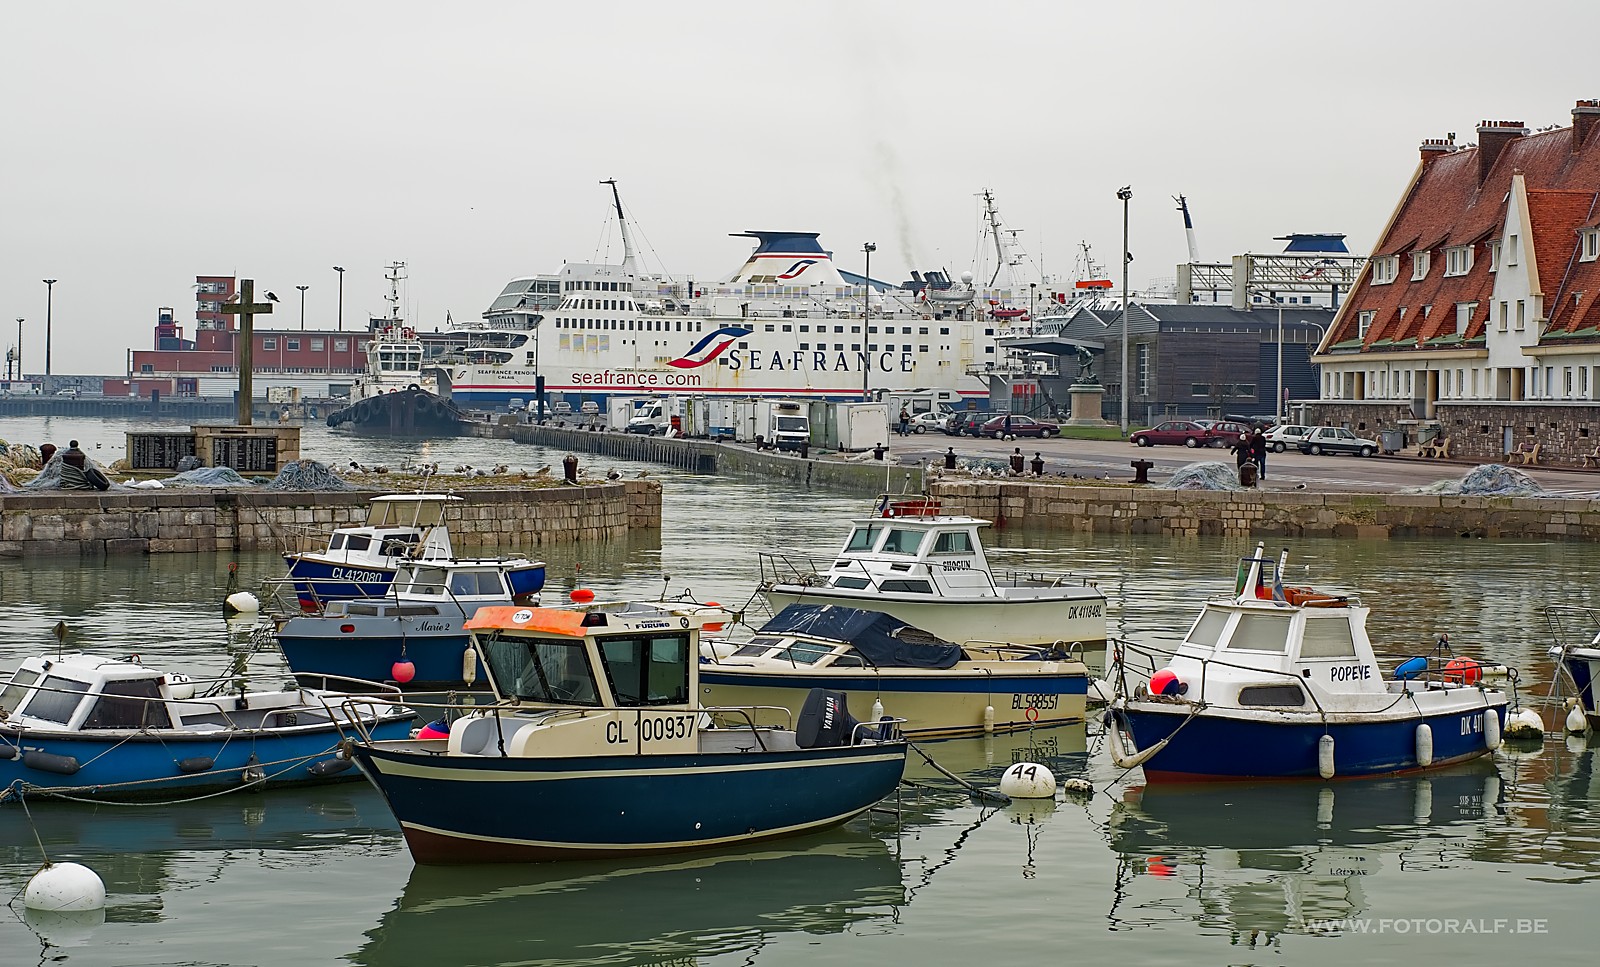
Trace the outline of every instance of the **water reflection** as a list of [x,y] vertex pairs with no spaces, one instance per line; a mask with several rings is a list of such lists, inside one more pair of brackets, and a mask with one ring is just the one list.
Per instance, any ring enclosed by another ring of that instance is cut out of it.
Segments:
[[1114,928],[1148,927],[1185,919],[1249,945],[1274,942],[1279,933],[1327,933],[1347,918],[1371,917],[1363,885],[1369,878],[1464,866],[1503,820],[1505,800],[1501,775],[1493,763],[1480,762],[1425,775],[1332,783],[1225,783],[1134,788],[1113,809],[1107,823],[1110,845],[1118,855],[1116,891],[1106,917]]
[[382,918],[350,961],[368,967],[409,967],[418,963],[483,964],[657,965],[688,962],[734,951],[758,951],[780,933],[836,934],[872,920],[894,918],[906,897],[897,860],[884,840],[853,827],[753,850],[621,863],[576,863],[523,867],[418,867],[413,870],[395,907]]

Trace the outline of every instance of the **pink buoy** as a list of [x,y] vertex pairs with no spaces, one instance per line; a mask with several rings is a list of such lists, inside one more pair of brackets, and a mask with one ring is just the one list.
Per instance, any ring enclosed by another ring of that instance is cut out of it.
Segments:
[[420,729],[416,737],[420,739],[447,739],[450,734],[448,723],[443,718],[429,723]]
[[1162,669],[1154,674],[1150,679],[1149,690],[1151,694],[1168,695],[1179,695],[1182,684],[1177,675],[1171,669]]
[[402,684],[409,683],[415,676],[416,670],[414,665],[410,660],[402,659],[393,664],[391,671],[393,680]]

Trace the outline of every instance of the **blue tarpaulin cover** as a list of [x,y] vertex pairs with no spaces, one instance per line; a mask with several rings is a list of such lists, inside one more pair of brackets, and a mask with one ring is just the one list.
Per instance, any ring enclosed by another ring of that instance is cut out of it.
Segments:
[[793,634],[810,636],[851,643],[865,660],[878,667],[949,668],[962,658],[961,648],[886,614],[841,606],[802,604],[793,604],[784,608],[758,631],[762,634]]

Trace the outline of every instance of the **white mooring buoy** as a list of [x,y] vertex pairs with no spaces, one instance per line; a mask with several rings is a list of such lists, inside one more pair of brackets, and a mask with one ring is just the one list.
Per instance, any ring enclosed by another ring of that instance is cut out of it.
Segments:
[[1011,766],[1002,774],[999,784],[999,791],[1006,796],[1023,799],[1053,799],[1056,793],[1056,782],[1053,772],[1042,764],[1030,762],[1020,762]]
[[1588,729],[1588,720],[1582,708],[1573,702],[1566,716],[1564,724],[1566,731],[1571,734],[1577,735],[1585,733]]
[[104,908],[106,896],[104,884],[98,875],[84,865],[69,863],[49,863],[31,878],[25,890],[24,901],[28,908],[50,912],[77,912]]
[[1544,732],[1542,719],[1537,712],[1531,709],[1522,709],[1509,715],[1502,734],[1505,739],[1542,739]]
[[224,611],[230,614],[253,614],[259,612],[260,603],[256,595],[248,591],[238,591],[226,597],[224,603]]

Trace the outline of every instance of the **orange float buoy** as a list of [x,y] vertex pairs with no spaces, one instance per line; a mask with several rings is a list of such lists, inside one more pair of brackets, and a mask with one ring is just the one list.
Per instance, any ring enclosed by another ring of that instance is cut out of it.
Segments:
[[569,598],[575,603],[588,603],[593,601],[595,596],[594,592],[590,589],[584,588],[578,588],[569,593]]
[[[718,632],[724,629],[725,625],[722,621],[713,623],[708,623],[703,626],[703,630],[707,632]],[[707,601],[704,606],[712,608],[720,608],[720,603],[713,601]]]
[[1470,685],[1478,684],[1482,679],[1482,666],[1474,659],[1457,657],[1452,659],[1445,665],[1444,676],[1447,681]]

